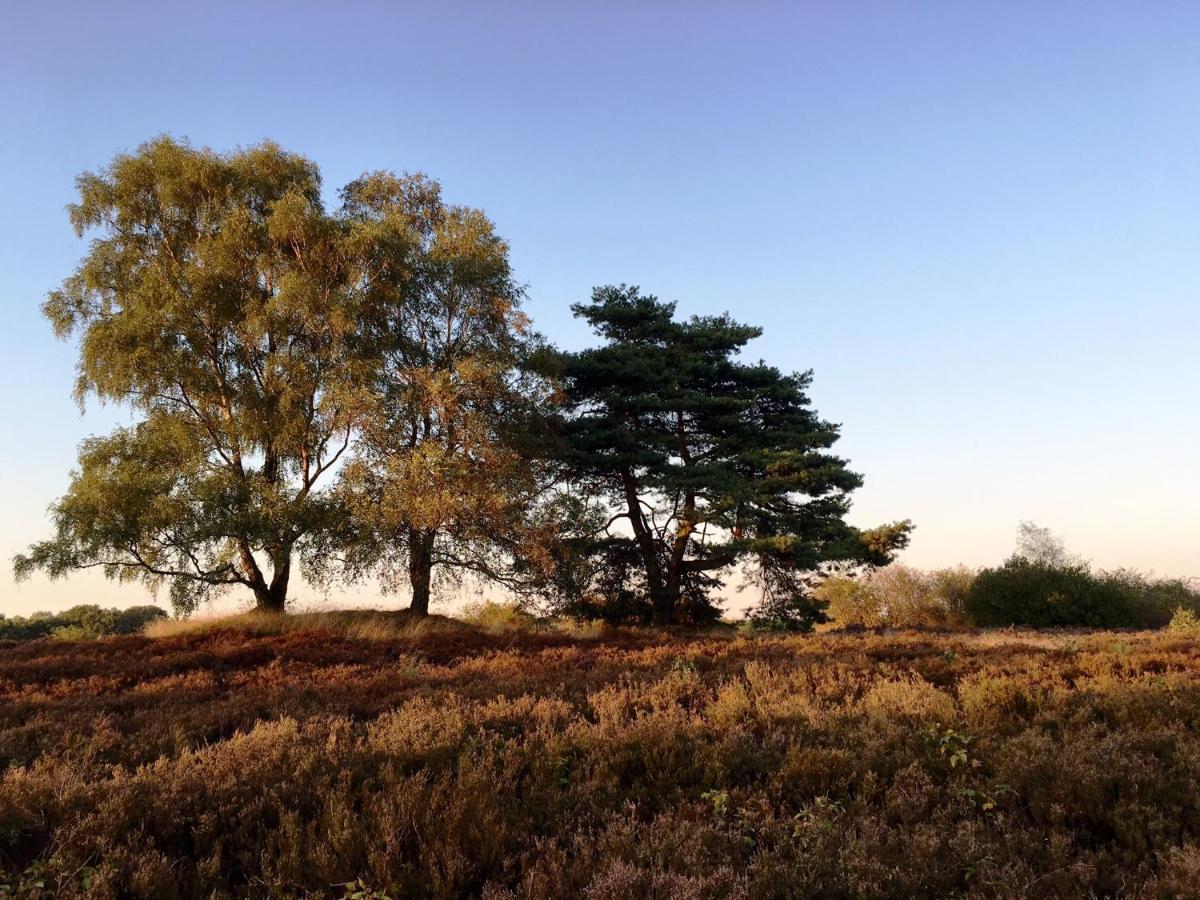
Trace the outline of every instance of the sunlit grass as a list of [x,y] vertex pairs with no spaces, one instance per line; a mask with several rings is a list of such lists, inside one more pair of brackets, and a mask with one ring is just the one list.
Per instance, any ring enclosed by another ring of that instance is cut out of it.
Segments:
[[472,626],[455,619],[438,615],[415,617],[404,611],[356,610],[332,610],[328,611],[301,612],[284,615],[254,611],[211,617],[200,616],[184,620],[164,620],[151,623],[143,632],[145,636],[153,638],[168,638],[221,631],[233,631],[257,635],[278,635],[312,631],[321,631],[343,638],[361,640],[390,640],[424,634],[470,630]]

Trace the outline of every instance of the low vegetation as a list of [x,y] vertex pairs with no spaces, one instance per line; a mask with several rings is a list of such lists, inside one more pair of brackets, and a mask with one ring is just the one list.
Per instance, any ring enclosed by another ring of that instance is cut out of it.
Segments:
[[975,581],[975,573],[963,566],[926,572],[898,564],[873,571],[860,578],[839,577],[827,579],[816,589],[816,595],[825,605],[826,615],[836,624],[843,627],[958,628],[970,625],[965,603]]
[[1165,627],[1178,612],[1200,613],[1200,587],[1185,579],[1154,578],[1131,570],[1097,571],[1082,562],[1051,563],[1015,555],[1000,566],[974,570],[963,567],[924,571],[897,564],[855,577],[830,577],[819,584],[813,594],[824,606],[825,615],[837,626],[875,628],[944,628],[1024,626],[1038,628],[1110,628],[1149,629]]
[[73,640],[140,633],[149,624],[167,619],[166,613],[157,606],[136,606],[124,609],[102,608],[96,605],[79,605],[59,613],[39,612],[27,617],[0,615],[0,640],[32,640],[42,638]]
[[1200,609],[1200,592],[1181,579],[1157,580],[1130,571],[1096,572],[1085,564],[1056,565],[1015,557],[999,567],[982,570],[975,579],[967,598],[967,611],[972,621],[980,626],[1023,625],[1038,627],[1070,626],[1093,627],[1161,627],[1167,624],[1177,609]]
[[1190,628],[1147,633],[969,632],[772,636],[609,629],[582,637],[555,630],[508,627],[494,610],[478,613],[492,629],[432,617],[417,625],[398,613],[327,614],[187,624],[168,636],[9,643],[0,654],[0,883],[19,896],[155,897],[242,896],[705,898],[812,896],[1185,896],[1200,879],[1200,643]]

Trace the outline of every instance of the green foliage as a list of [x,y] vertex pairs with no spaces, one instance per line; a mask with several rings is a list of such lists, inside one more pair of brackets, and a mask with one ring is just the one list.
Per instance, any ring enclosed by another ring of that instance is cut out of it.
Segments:
[[830,621],[824,604],[815,593],[805,591],[791,594],[769,596],[748,612],[748,623],[752,631],[805,633],[811,631],[815,625]]
[[1154,578],[1129,568],[1101,572],[1100,577],[1106,582],[1118,587],[1126,592],[1132,615],[1132,627],[1157,628],[1166,626],[1178,610],[1200,612],[1200,586],[1189,580],[1178,578]]
[[939,755],[947,762],[951,769],[969,765],[972,761],[968,750],[973,738],[950,727],[933,726],[929,731],[927,736]]
[[981,570],[970,589],[965,606],[972,621],[979,626],[1029,625],[1039,627],[1159,628],[1168,625],[1177,609],[1200,611],[1200,588],[1184,579],[1156,579],[1131,569],[1095,572],[1084,558],[1068,553],[1061,539],[1045,528],[1023,521],[1018,528],[1017,552],[1000,567]]
[[[77,395],[131,408],[135,424],[84,441],[67,493],[52,506],[54,534],[12,560],[18,579],[40,569],[54,579],[83,568],[169,590],[175,610],[187,615],[211,592],[245,587],[264,611],[284,610],[295,559],[316,579],[379,575],[387,587],[406,580],[418,614],[427,611],[433,577],[482,576],[609,620],[712,622],[719,613],[711,598],[732,566],[743,564],[778,617],[811,624],[810,574],[825,566],[881,565],[908,539],[908,522],[862,531],[844,523],[850,494],[862,480],[829,451],[839,432],[812,412],[806,392],[812,376],[736,361],[743,346],[761,332],[724,316],[675,321],[673,307],[630,288],[602,288],[575,309],[607,342],[581,354],[555,355],[529,329],[505,244],[481,210],[445,204],[437,183],[421,175],[366,174],[343,188],[337,211],[324,209],[317,166],[270,143],[222,154],[163,137],[80,177],[71,219],[78,234],[93,237],[83,260],[42,308],[58,336],[80,342]],[[554,376],[562,377],[567,413],[561,434],[547,427],[558,399]]]
[[157,606],[135,606],[124,609],[102,608],[96,605],[80,605],[57,614],[36,613],[28,617],[0,617],[0,640],[28,640],[49,637],[61,640],[91,639],[109,635],[139,634],[147,624],[166,618],[166,613]]
[[1106,628],[1130,627],[1136,624],[1131,592],[1119,582],[1100,577],[1081,565],[1058,566],[1014,556],[999,567],[984,569],[979,572],[967,598],[967,611],[976,625],[985,626],[1027,625],[1035,627],[1076,626]]
[[1194,609],[1180,607],[1175,610],[1167,626],[1170,631],[1191,635],[1200,634],[1200,617]]
[[251,589],[261,610],[283,610],[296,556],[314,577],[380,575],[388,586],[402,577],[413,588],[414,610],[427,610],[433,568],[504,578],[514,557],[545,567],[524,507],[546,484],[537,454],[539,409],[551,390],[535,363],[546,354],[519,308],[521,292],[510,271],[507,246],[481,211],[443,203],[438,183],[422,175],[366,174],[343,188],[338,211],[323,208],[317,166],[270,143],[223,155],[162,137],[77,180],[81,199],[70,210],[77,233],[97,235],[75,273],[43,306],[58,336],[80,339],[78,397],[124,404],[142,416],[133,426],[85,442],[67,494],[53,506],[54,535],[13,560],[18,578],[40,569],[56,579],[80,568],[99,567],[108,577],[168,586],[178,612],[191,612],[207,593],[239,586]]
[[1154,579],[1132,570],[1094,571],[1084,563],[1074,562],[1064,565],[1033,561],[1021,556],[1013,556],[1000,567],[980,571],[967,597],[967,612],[976,625],[987,627],[1017,624],[1040,627],[1158,628],[1167,625],[1176,609],[1200,610],[1200,591],[1182,579]]
[[411,610],[427,613],[435,573],[451,578],[466,572],[502,580],[508,577],[514,548],[531,543],[525,508],[545,483],[536,452],[540,408],[549,402],[551,387],[535,366],[542,346],[519,307],[523,292],[511,274],[507,245],[481,210],[444,203],[438,183],[422,175],[399,177],[386,172],[365,175],[343,189],[345,216],[358,252],[373,261],[377,271],[365,295],[367,355],[355,450],[339,481],[339,497],[350,517],[335,546],[344,576],[378,575],[387,588],[403,583],[412,593]]
[[851,493],[862,480],[828,450],[838,437],[838,428],[815,415],[806,396],[812,373],[785,375],[769,365],[738,362],[740,350],[761,331],[723,316],[674,320],[675,306],[641,294],[636,287],[597,287],[590,303],[573,307],[605,341],[602,346],[564,357],[563,374],[566,412],[564,461],[577,494],[593,499],[604,512],[604,524],[583,551],[596,561],[576,602],[587,605],[589,616],[606,609],[657,622],[710,620],[718,613],[710,600],[724,573],[743,561],[768,603],[799,610],[812,572],[827,564],[882,564],[908,539],[907,522],[864,533],[844,523]]
[[13,561],[18,578],[38,568],[57,578],[79,568],[98,567],[109,577],[170,585],[172,601],[186,613],[205,592],[239,586],[252,590],[260,607],[281,610],[285,604],[294,551],[331,526],[335,514],[321,482],[349,441],[360,358],[364,292],[371,282],[372,261],[357,254],[352,228],[322,206],[319,174],[312,162],[269,143],[223,155],[162,137],[118,157],[105,170],[78,178],[79,201],[69,211],[78,235],[95,235],[76,271],[42,307],[58,336],[79,340],[77,396],[125,405],[142,417],[135,425],[85,442],[67,494],[53,506],[54,536]]

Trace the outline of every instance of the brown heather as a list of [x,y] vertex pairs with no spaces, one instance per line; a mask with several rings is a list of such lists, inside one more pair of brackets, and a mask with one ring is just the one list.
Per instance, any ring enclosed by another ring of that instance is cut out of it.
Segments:
[[268,896],[642,898],[1196,896],[1200,875],[1200,644],[1191,634],[922,634],[749,637],[618,631],[587,637],[551,632],[493,632],[445,621],[414,630],[362,614],[348,628],[331,615],[300,628],[217,624],[164,636],[0,646],[0,758],[0,881],[19,896],[182,898]]

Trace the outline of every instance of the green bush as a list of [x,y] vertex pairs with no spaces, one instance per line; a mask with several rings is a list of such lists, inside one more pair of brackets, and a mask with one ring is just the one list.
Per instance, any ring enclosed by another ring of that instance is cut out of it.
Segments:
[[966,611],[978,626],[1025,625],[1035,627],[1056,627],[1071,626],[1109,628],[1136,627],[1141,623],[1138,591],[1131,585],[1119,578],[1093,573],[1087,566],[1079,564],[1057,565],[1014,556],[999,567],[980,570],[966,599]]
[[1177,610],[1200,612],[1200,591],[1185,579],[1154,579],[1134,570],[1122,569],[1103,573],[1102,578],[1106,581],[1118,584],[1128,592],[1137,627],[1158,628],[1167,626]]
[[1182,579],[1154,579],[1133,570],[1094,571],[1084,563],[1057,564],[1014,556],[1001,567],[981,570],[966,599],[966,610],[976,625],[983,626],[1027,625],[1034,627],[1160,628],[1167,626],[1176,610],[1200,611],[1200,591]]
[[801,633],[810,632],[815,624],[830,621],[824,610],[824,603],[821,599],[807,594],[767,599],[764,603],[751,610],[743,626],[748,632]]

